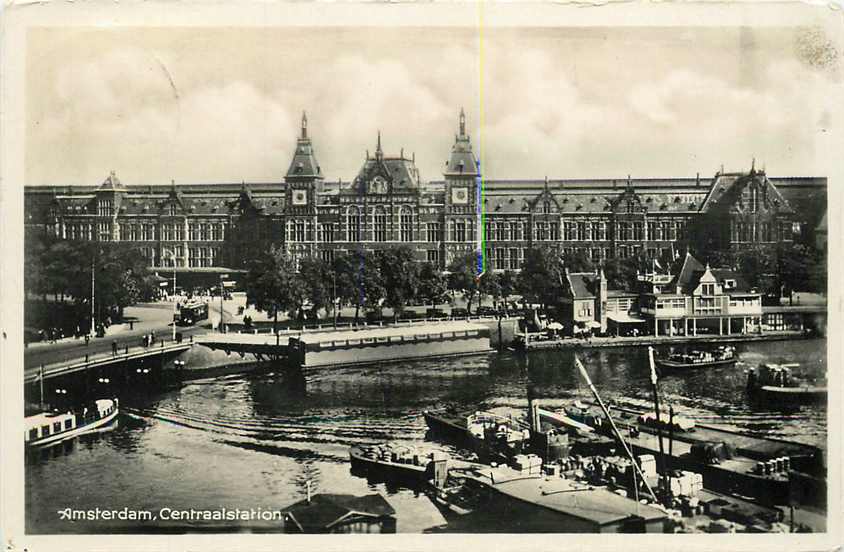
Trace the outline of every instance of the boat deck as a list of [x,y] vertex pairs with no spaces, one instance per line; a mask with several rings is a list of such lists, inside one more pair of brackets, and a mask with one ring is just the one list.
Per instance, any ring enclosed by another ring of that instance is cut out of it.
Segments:
[[660,510],[650,506],[641,504],[601,487],[592,487],[588,485],[557,477],[544,477],[537,475],[523,475],[519,472],[505,468],[490,468],[478,471],[472,478],[483,486],[490,488],[511,498],[569,516],[600,525],[607,525],[620,522],[634,516],[642,517],[647,521],[662,519],[667,515]]

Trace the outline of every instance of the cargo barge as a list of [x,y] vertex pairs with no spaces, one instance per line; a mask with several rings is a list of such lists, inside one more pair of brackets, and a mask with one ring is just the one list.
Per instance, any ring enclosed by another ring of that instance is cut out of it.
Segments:
[[592,533],[662,533],[668,516],[664,510],[651,505],[643,504],[611,491],[604,487],[598,487],[564,478],[524,472],[506,467],[490,467],[465,474],[466,485],[475,492],[488,507],[498,508],[519,526],[519,532]]
[[[713,491],[752,498],[764,504],[788,504],[792,493],[793,472],[802,472],[801,478],[809,479],[818,492],[804,496],[805,503],[812,506],[825,507],[826,483],[822,473],[822,455],[818,449],[805,445],[759,438],[708,427],[695,427],[685,431],[674,431],[671,444],[665,454],[667,468],[693,471],[702,474],[705,488]],[[613,413],[616,424],[635,454],[660,455],[659,439],[654,426],[643,422],[647,416],[632,411],[615,409]],[[599,432],[605,432],[609,429],[603,424],[596,408],[584,409],[578,407],[565,409],[569,417],[592,426]]]
[[374,480],[402,484],[415,488],[427,481],[431,476],[429,468],[430,462],[435,459],[433,455],[438,453],[423,454],[411,447],[399,445],[383,445],[357,446],[351,447],[349,453],[352,473]]

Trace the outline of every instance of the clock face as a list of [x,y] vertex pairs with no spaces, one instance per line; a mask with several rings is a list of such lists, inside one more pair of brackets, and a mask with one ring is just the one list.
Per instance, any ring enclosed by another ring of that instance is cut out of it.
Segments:
[[464,187],[453,187],[452,190],[452,204],[461,204],[463,205],[468,204],[468,200],[469,196],[468,192],[468,188]]
[[292,194],[292,201],[293,205],[307,205],[307,194],[305,190],[294,190]]

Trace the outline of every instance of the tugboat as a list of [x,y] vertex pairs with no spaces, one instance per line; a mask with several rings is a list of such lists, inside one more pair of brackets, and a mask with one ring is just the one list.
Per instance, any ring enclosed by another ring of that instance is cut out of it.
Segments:
[[469,413],[438,412],[426,411],[423,414],[427,424],[433,435],[459,446],[467,446],[483,460],[488,461],[506,462],[508,458],[521,452],[530,442],[530,431],[528,425],[516,419],[486,411],[476,411]]
[[25,430],[24,438],[26,447],[39,447],[55,443],[86,433],[93,431],[112,422],[118,416],[118,398],[111,399],[97,399],[93,404],[76,411],[69,411],[60,413],[52,412],[42,412],[25,418]]
[[681,370],[701,368],[732,365],[736,363],[738,359],[734,347],[728,346],[720,346],[712,351],[691,350],[693,351],[682,353],[671,353],[667,357],[654,359],[656,365],[663,370]]
[[826,386],[811,385],[794,377],[792,373],[793,368],[799,367],[799,364],[762,364],[756,369],[751,368],[748,372],[747,387],[748,392],[752,398],[759,401],[791,404],[798,403],[821,402],[827,399],[828,392]]

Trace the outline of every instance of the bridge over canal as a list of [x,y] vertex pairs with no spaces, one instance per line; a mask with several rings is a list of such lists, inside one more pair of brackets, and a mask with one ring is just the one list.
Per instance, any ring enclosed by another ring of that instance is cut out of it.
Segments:
[[38,383],[40,374],[46,380],[95,369],[118,367],[138,360],[159,358],[163,361],[165,357],[178,355],[190,349],[194,344],[193,340],[177,343],[168,343],[162,342],[146,347],[142,346],[124,347],[115,354],[111,351],[87,355],[38,366],[30,366],[24,369],[24,384]]

